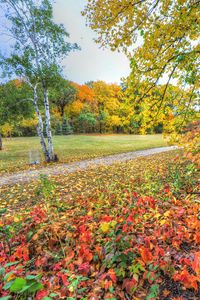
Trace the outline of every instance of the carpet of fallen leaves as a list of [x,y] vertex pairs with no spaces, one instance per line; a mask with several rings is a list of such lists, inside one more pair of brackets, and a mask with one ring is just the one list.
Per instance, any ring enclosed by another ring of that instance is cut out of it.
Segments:
[[47,178],[42,175],[39,182],[0,188],[0,295],[1,299],[44,299],[90,300],[105,299],[109,300],[170,299],[177,300],[200,299],[200,204],[198,188],[198,167],[192,156],[182,160],[181,152],[159,154],[145,158],[139,158],[130,162],[92,168],[87,171],[80,171],[70,175]]

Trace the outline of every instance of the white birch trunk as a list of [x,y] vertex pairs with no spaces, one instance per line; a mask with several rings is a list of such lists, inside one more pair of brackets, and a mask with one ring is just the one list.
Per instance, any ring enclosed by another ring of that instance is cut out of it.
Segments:
[[37,87],[36,85],[34,88],[34,97],[33,101],[35,110],[37,116],[38,122],[37,131],[39,139],[40,137],[40,142],[43,152],[43,153],[45,157],[45,161],[48,162],[50,161],[50,159],[48,151],[45,140],[43,130],[43,122],[38,105]]
[[54,153],[52,137],[51,126],[51,121],[49,105],[48,92],[47,88],[45,86],[44,88],[44,103],[45,115],[46,131],[48,143],[48,152],[50,160],[51,161],[55,160],[54,159]]

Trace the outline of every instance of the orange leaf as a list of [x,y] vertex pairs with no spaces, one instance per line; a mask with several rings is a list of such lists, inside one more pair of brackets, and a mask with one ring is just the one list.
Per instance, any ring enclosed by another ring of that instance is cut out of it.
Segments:
[[171,293],[169,290],[165,289],[163,291],[163,296],[166,297]]
[[194,258],[194,262],[193,260],[192,267],[194,271],[195,271],[197,275],[200,275],[200,252],[196,252]]
[[146,263],[150,262],[153,258],[152,254],[151,253],[147,248],[143,247],[141,247],[140,250],[140,254],[144,262]]
[[173,278],[175,281],[179,281],[183,283],[185,287],[186,288],[191,289],[189,288],[194,288],[196,290],[198,289],[197,280],[196,281],[197,277],[193,275],[192,275],[185,269],[180,272],[181,273],[176,273],[173,277]]

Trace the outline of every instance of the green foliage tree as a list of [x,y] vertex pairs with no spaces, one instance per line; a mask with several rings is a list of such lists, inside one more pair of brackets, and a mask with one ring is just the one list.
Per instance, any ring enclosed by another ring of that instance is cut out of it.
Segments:
[[62,126],[62,134],[65,135],[69,135],[73,133],[73,130],[68,120],[68,119],[65,118],[63,121]]
[[58,110],[58,111],[62,118],[64,118],[65,111],[65,107],[72,102],[75,98],[77,93],[77,89],[71,84],[71,82],[65,79],[60,76],[57,76],[55,79],[53,86],[51,87],[49,91],[50,97],[50,101],[55,105]]
[[85,133],[89,133],[93,131],[94,126],[95,126],[97,121],[96,118],[95,114],[91,112],[85,111],[83,111],[79,116],[78,121],[79,127],[81,132]]
[[[13,37],[15,42],[11,53],[8,57],[2,56],[0,62],[6,74],[13,74],[24,79],[29,85],[33,95],[32,100],[38,120],[38,134],[45,158],[47,162],[54,160],[54,154],[52,138],[50,109],[49,106],[49,87],[51,87],[55,77],[60,73],[60,61],[71,51],[79,47],[75,44],[71,44],[66,41],[69,35],[63,26],[55,24],[53,17],[53,8],[50,0],[41,0],[37,1],[31,0],[1,0],[0,2],[7,18],[11,24],[8,30],[8,35]],[[41,88],[43,95],[44,122],[38,105],[38,88]],[[47,139],[47,144],[44,135],[44,123]]]
[[57,124],[56,122],[55,133],[57,135],[62,135],[62,124],[63,123],[59,122]]
[[31,96],[30,94],[30,90],[27,84],[24,83],[17,80],[14,80],[7,83],[3,84],[0,85],[0,150],[2,150],[3,146],[3,144],[1,134],[1,126],[5,124],[6,123],[15,124],[24,118],[24,117],[29,118],[33,116],[34,112],[33,105],[32,107],[31,103],[26,101],[29,96]]

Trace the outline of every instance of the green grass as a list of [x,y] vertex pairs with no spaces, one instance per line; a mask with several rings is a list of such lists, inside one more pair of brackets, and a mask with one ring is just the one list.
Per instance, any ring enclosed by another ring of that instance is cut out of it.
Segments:
[[[55,152],[59,157],[60,162],[66,162],[107,155],[144,149],[165,146],[166,143],[161,135],[148,135],[144,136],[140,135],[74,135],[70,136],[58,136],[54,137],[54,144]],[[0,151],[0,173],[11,172],[28,168],[29,158],[29,150],[39,150],[42,157],[39,141],[37,137],[24,137],[22,138],[13,138],[10,140],[3,139],[4,147],[3,151]]]

